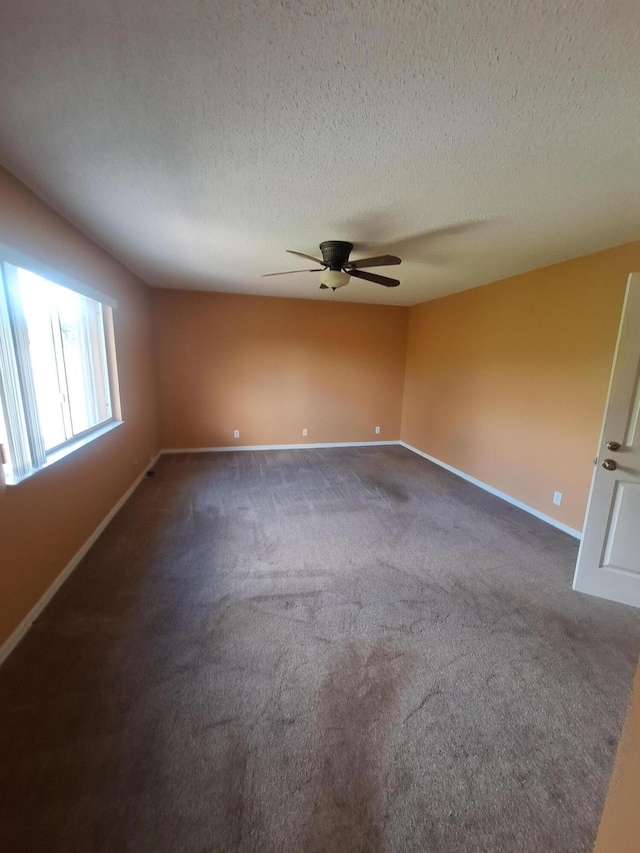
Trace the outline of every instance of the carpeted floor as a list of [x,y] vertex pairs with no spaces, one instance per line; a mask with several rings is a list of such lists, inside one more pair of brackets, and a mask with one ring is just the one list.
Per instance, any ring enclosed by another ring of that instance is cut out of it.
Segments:
[[159,461],[154,478],[144,481],[0,672],[0,847],[12,853],[270,851],[433,851],[529,851],[541,853],[591,850],[627,703],[640,637],[638,611],[571,592],[577,541],[398,447],[168,456]]

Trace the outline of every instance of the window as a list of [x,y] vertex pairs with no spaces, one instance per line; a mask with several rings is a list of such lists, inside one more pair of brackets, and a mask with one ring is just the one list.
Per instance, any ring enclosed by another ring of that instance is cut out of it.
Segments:
[[16,483],[119,423],[112,321],[113,300],[57,273],[44,272],[40,264],[16,258],[17,253],[4,250],[0,254],[0,338],[0,441],[3,445],[6,482]]

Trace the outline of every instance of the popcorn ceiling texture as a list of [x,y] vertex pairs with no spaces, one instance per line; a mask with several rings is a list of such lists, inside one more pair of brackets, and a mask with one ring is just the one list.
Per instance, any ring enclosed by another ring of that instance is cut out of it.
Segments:
[[[567,2],[381,2],[291,2],[163,0],[68,0],[62,3],[33,0],[4,9],[2,32],[0,159],[24,182],[150,284],[308,298],[411,304],[635,239],[640,208],[640,134],[638,41],[640,6],[635,0]],[[355,242],[358,255],[390,250],[402,256],[401,287],[391,291],[359,280],[334,295],[319,290],[312,274],[263,279],[260,273],[299,268],[285,248],[315,253],[320,240],[338,238]]]

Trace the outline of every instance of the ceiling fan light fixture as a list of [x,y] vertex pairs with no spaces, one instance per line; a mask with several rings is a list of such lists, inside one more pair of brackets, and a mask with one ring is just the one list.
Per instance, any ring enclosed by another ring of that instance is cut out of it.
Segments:
[[[322,260],[307,254],[292,250],[285,250],[290,254],[296,255],[323,267],[320,277],[320,288],[334,291],[347,285],[352,277],[388,287],[396,287],[400,284],[399,280],[367,271],[367,267],[383,266],[401,264],[401,259],[395,256],[387,255],[349,260],[350,254],[354,247],[352,243],[337,240],[323,241],[319,246],[322,256]],[[306,270],[285,271],[278,273],[268,273],[266,276],[281,275],[306,271],[311,272],[318,272],[314,269]]]
[[348,273],[338,270],[333,270],[327,269],[320,275],[320,284],[335,290],[348,284],[350,280],[350,276]]

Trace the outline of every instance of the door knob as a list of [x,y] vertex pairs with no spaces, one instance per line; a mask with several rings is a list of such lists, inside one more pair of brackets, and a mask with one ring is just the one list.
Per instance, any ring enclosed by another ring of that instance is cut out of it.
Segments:
[[619,442],[613,441],[611,441],[607,443],[607,448],[611,451],[619,451],[621,446]]
[[602,464],[602,467],[608,470],[612,471],[617,469],[617,464],[615,460],[609,459],[605,459]]

